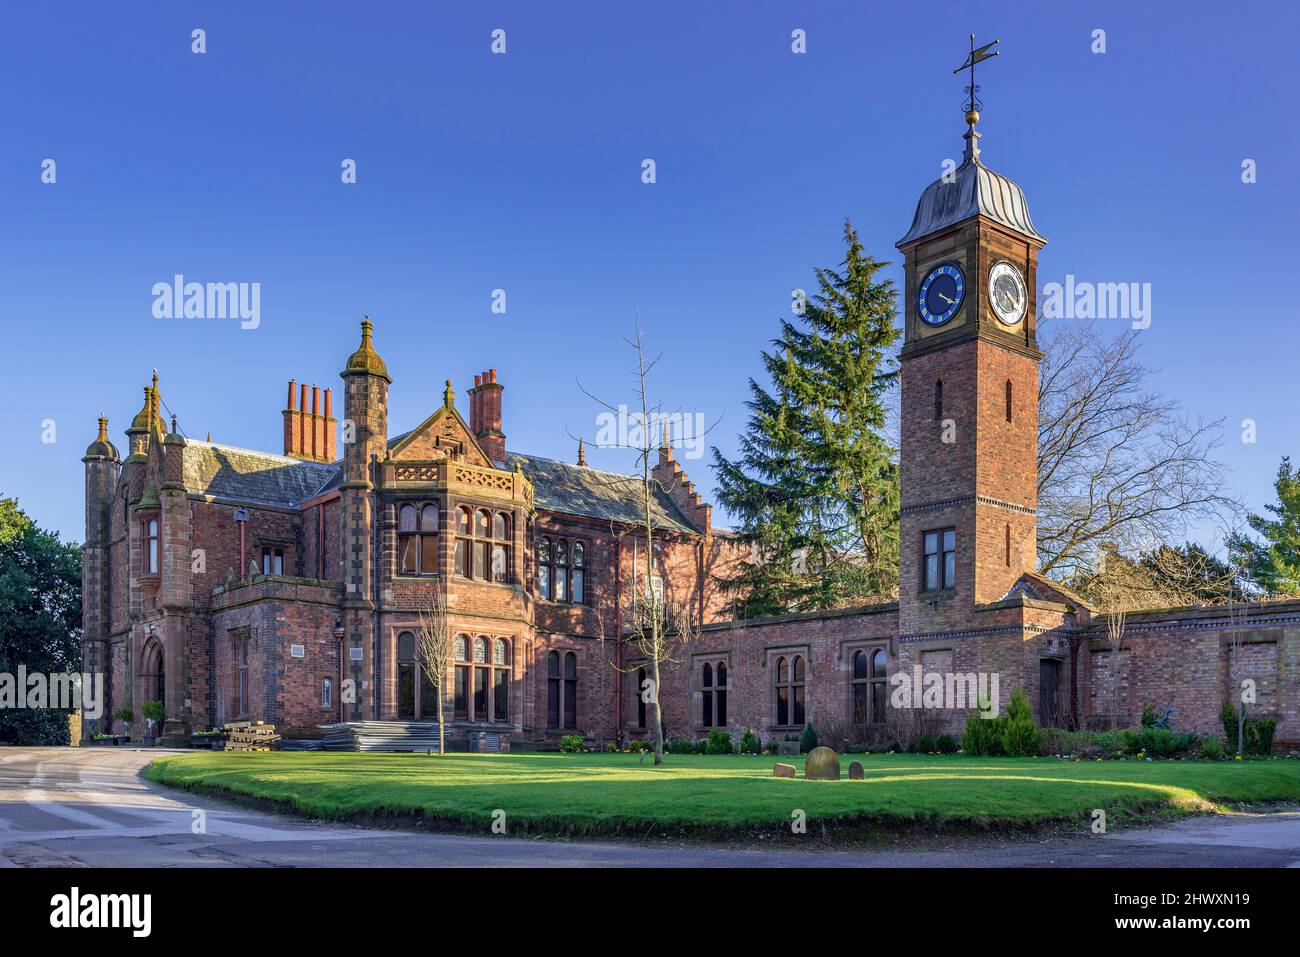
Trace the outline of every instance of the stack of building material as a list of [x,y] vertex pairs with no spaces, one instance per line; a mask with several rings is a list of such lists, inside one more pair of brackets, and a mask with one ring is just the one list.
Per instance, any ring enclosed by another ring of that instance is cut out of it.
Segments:
[[229,733],[223,749],[227,751],[268,751],[273,749],[280,739],[275,730],[275,726],[261,721],[253,722],[244,721],[227,723],[223,727]]
[[401,751],[422,752],[438,748],[438,727],[436,723],[405,721],[364,721],[323,725],[323,749],[328,750],[357,751]]

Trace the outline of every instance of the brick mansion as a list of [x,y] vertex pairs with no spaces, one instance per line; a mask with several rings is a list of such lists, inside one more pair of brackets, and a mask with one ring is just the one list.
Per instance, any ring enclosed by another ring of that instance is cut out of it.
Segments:
[[[288,383],[281,450],[261,451],[188,438],[164,421],[156,375],[126,433],[125,458],[110,439],[106,419],[85,454],[84,671],[104,672],[110,699],[101,720],[83,722],[84,734],[106,729],[114,709],[132,704],[141,734],[140,703],[162,701],[164,743],[237,719],[265,720],[289,737],[320,738],[322,725],[344,721],[430,721],[441,697],[451,746],[474,747],[488,736],[522,749],[578,732],[594,742],[647,737],[650,712],[640,693],[648,664],[625,637],[625,589],[647,587],[692,610],[699,630],[666,667],[660,692],[668,736],[698,738],[717,728],[785,735],[822,719],[881,729],[889,719],[890,677],[901,671],[998,673],[1002,706],[1016,685],[1024,688],[1043,723],[1087,727],[1103,721],[1134,722],[1144,705],[1173,708],[1175,727],[1211,734],[1230,689],[1227,610],[1202,606],[1129,613],[1122,649],[1116,653],[1094,608],[1036,570],[1037,350],[1036,259],[1043,244],[1020,186],[984,165],[972,124],[960,168],[926,187],[898,247],[904,259],[904,343],[901,353],[901,506],[899,595],[890,604],[735,621],[725,584],[751,552],[713,517],[666,441],[653,463],[653,554],[639,535],[641,479],[529,454],[509,431],[506,370],[476,374],[461,407],[451,382],[423,422],[389,424],[389,389],[399,389],[381,356],[384,331],[362,321],[359,343],[340,334],[341,390]],[[1258,682],[1256,714],[1275,716],[1279,741],[1300,742],[1300,601],[1250,605],[1240,666]],[[440,688],[423,673],[417,646],[420,613],[436,592],[450,618],[454,659]]]

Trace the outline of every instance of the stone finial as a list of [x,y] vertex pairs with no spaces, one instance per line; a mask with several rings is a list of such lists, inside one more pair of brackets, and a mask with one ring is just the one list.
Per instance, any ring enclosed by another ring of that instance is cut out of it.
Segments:
[[450,409],[454,407],[454,392],[451,378],[445,381],[445,387],[443,397],[445,407]]
[[584,441],[580,438],[579,442],[577,464],[584,467],[587,465],[585,453]]
[[366,315],[361,324],[361,342],[358,348],[349,358],[341,375],[345,376],[360,374],[368,374],[383,378],[391,384],[391,378],[387,372],[386,365],[378,355],[373,346],[373,325]]

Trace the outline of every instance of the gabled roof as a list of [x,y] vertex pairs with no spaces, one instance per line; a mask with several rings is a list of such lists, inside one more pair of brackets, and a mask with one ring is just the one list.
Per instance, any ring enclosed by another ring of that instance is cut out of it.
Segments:
[[[639,478],[545,458],[508,452],[505,465],[512,469],[517,464],[534,485],[535,503],[537,509],[635,525],[643,520],[640,500],[641,487]],[[651,513],[656,528],[694,534],[701,534],[685,517],[668,494],[652,483]]]
[[219,444],[186,439],[181,447],[183,479],[186,491],[218,498],[289,507],[314,496],[342,470],[337,464],[308,462],[285,456]]

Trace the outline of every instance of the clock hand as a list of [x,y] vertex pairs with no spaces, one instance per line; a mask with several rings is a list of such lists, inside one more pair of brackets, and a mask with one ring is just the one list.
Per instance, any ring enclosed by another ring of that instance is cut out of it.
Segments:
[[953,304],[953,300],[941,293],[935,293],[949,305]]

